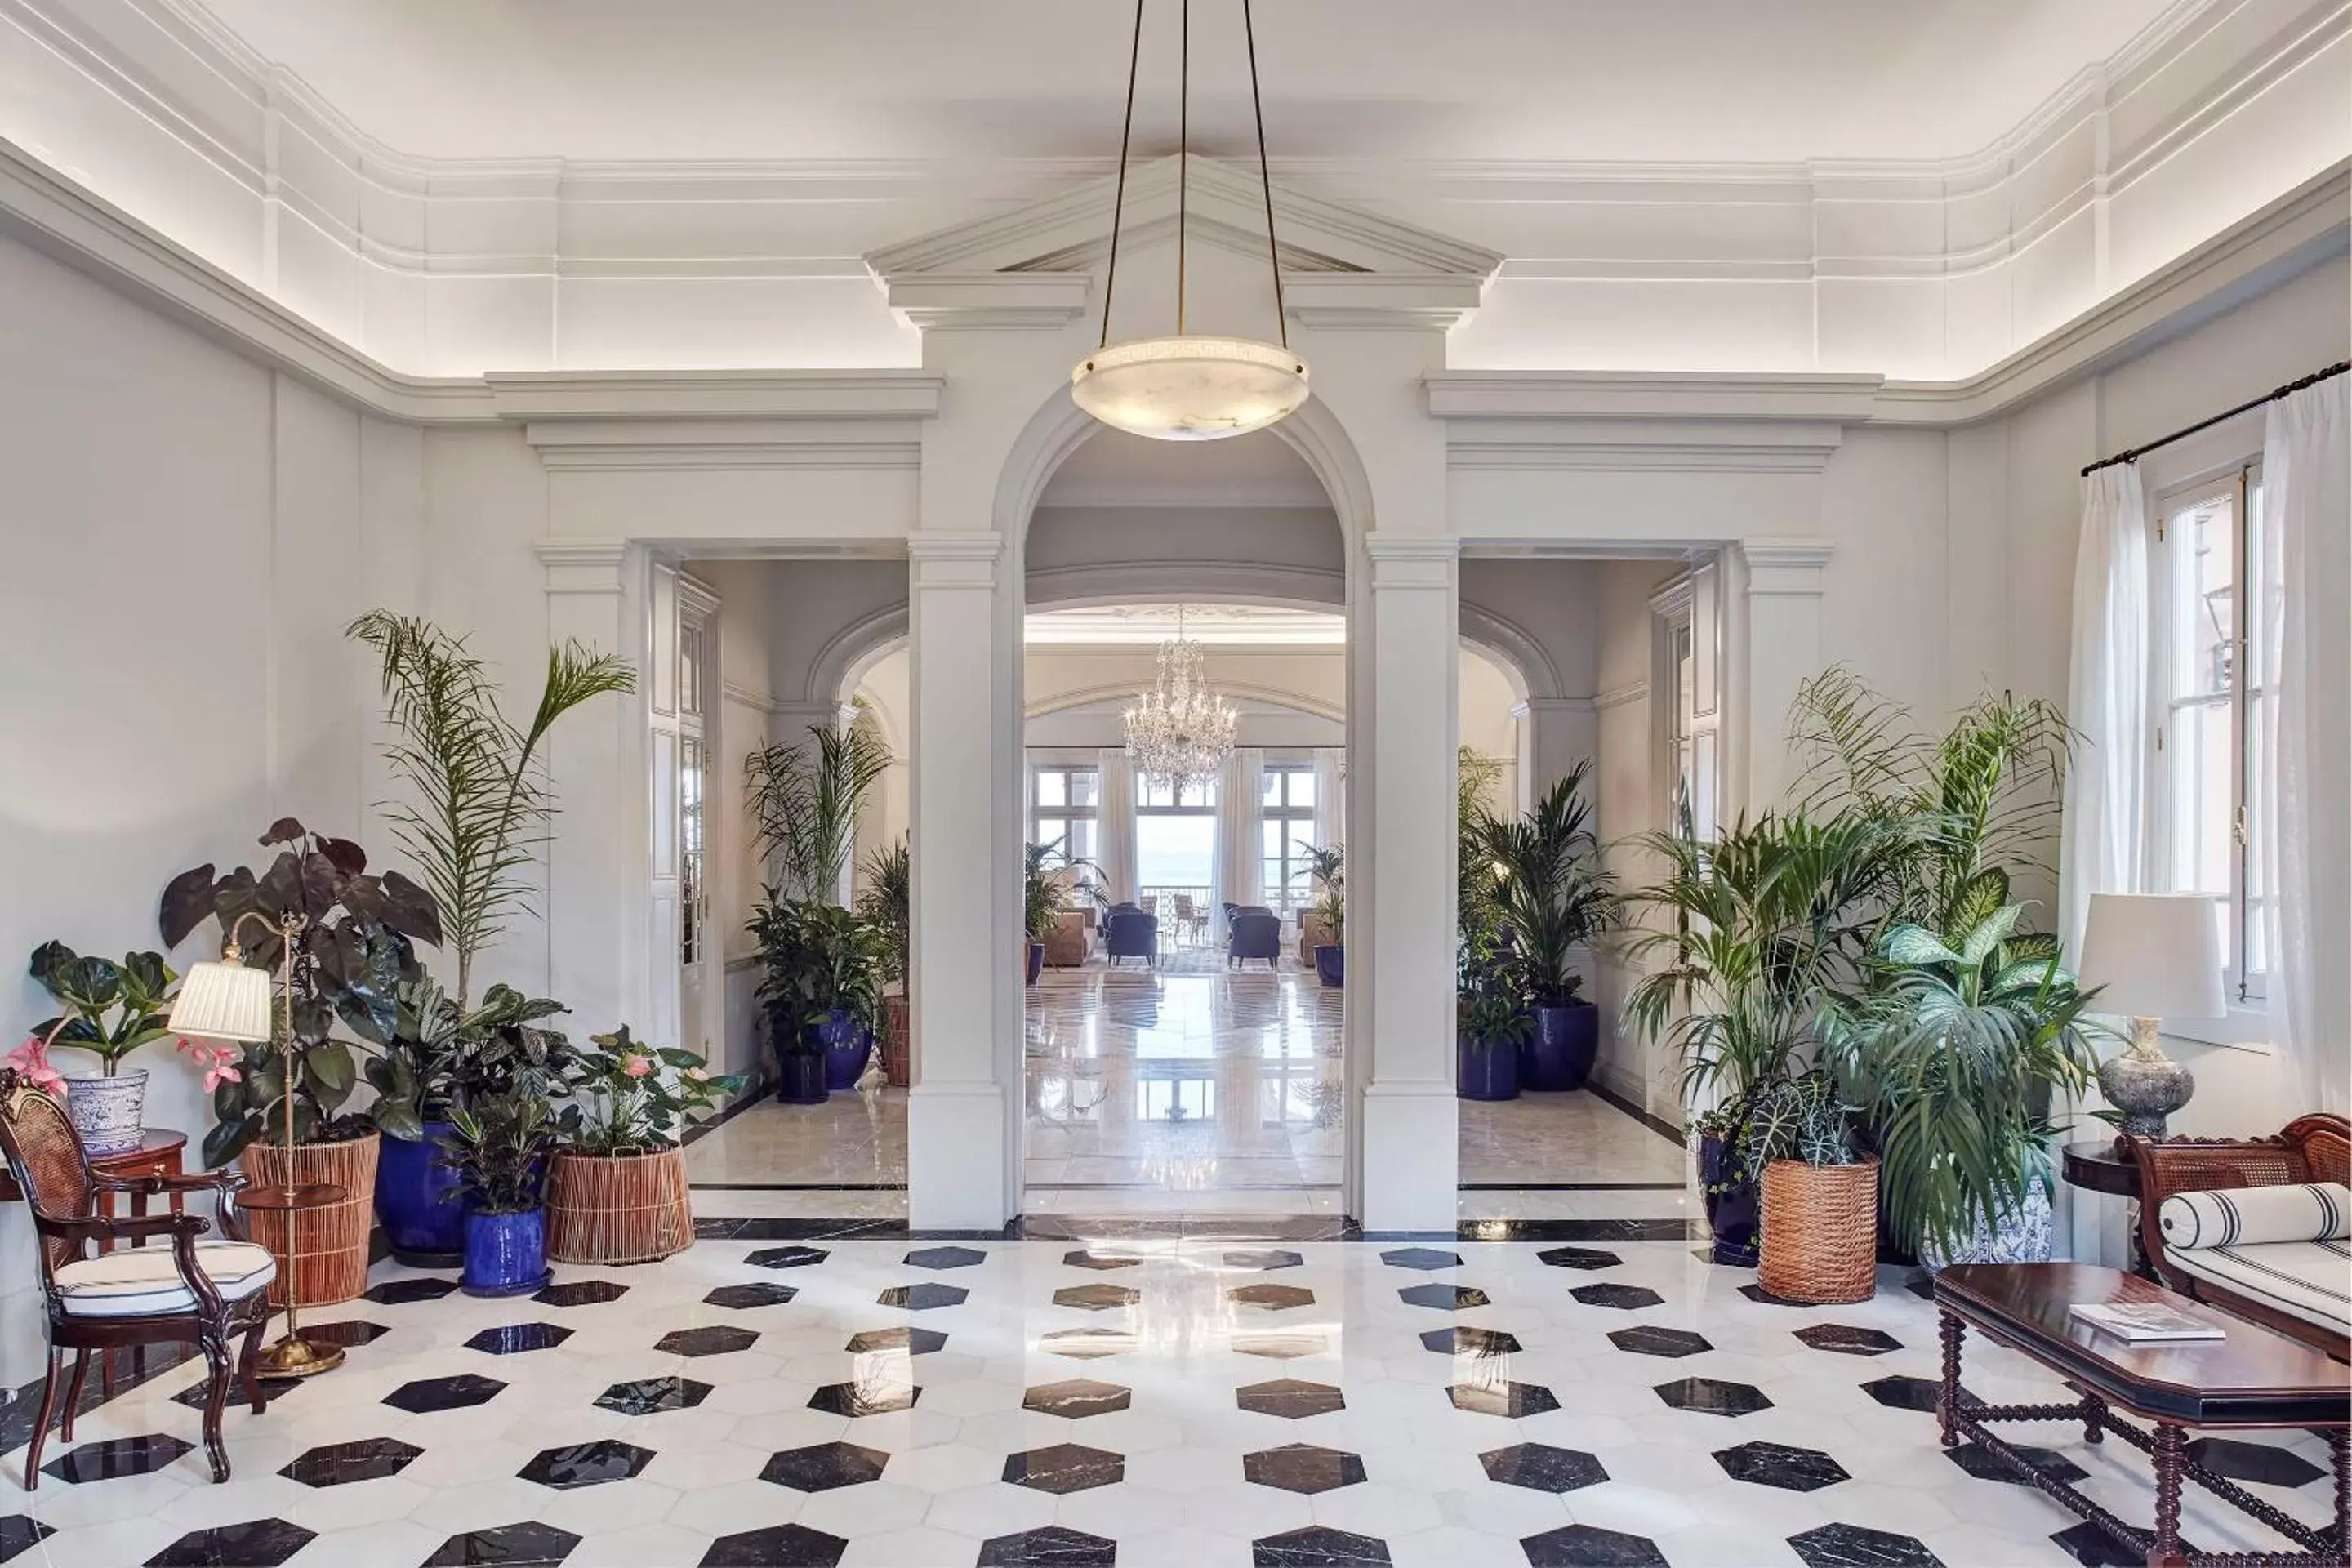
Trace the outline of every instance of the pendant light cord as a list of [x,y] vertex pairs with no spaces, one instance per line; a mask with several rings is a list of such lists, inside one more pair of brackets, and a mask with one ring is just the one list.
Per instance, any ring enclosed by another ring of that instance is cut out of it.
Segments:
[[1179,217],[1177,240],[1178,291],[1176,305],[1177,337],[1186,335],[1186,288],[1187,204],[1189,161],[1189,73],[1190,0],[1181,0],[1180,90]]
[[1278,252],[1276,241],[1274,213],[1252,16],[1252,0],[1243,0],[1242,6],[1268,239],[1269,264],[1272,274],[1278,337],[1281,347],[1287,348],[1286,321]]
[[1130,55],[1130,67],[1117,177],[1113,227],[1111,233],[1100,342],[1097,348],[1107,348],[1110,339],[1112,298],[1115,289],[1120,229],[1123,216],[1124,186],[1129,155],[1145,0],[1137,0]]

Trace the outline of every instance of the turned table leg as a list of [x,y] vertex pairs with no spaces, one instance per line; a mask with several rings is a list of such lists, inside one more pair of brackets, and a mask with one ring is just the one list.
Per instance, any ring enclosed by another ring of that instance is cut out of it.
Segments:
[[1955,1426],[1960,1394],[1960,1373],[1962,1344],[1965,1329],[1961,1321],[1948,1310],[1940,1314],[1939,1331],[1942,1353],[1942,1379],[1938,1403],[1941,1445],[1946,1447],[1955,1447],[1958,1440]]
[[2179,1536],[2182,1487],[2187,1463],[2184,1427],[2161,1421],[2155,1426],[2156,1516],[2154,1536],[2146,1558],[2148,1568],[2185,1568],[2186,1561]]
[[2352,1430],[2340,1427],[2330,1432],[2335,1487],[2334,1545],[2341,1552],[2352,1548]]

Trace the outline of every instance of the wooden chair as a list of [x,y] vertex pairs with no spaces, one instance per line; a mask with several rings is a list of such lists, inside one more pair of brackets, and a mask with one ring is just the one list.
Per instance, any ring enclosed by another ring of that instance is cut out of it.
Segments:
[[2324,1113],[2298,1117],[2274,1137],[2244,1140],[2127,1137],[2123,1140],[2138,1169],[2141,1234],[2147,1256],[2167,1287],[2292,1337],[2341,1361],[2347,1358],[2346,1336],[2190,1274],[2167,1257],[2159,1215],[2166,1198],[2182,1193],[2310,1183],[2352,1184],[2352,1121],[2340,1115]]
[[[68,1445],[92,1353],[158,1342],[195,1343],[211,1369],[202,1422],[205,1445],[216,1484],[231,1474],[220,1430],[232,1372],[231,1342],[242,1333],[244,1343],[235,1366],[255,1414],[267,1405],[254,1365],[269,1314],[267,1289],[277,1269],[268,1251],[244,1239],[233,1196],[246,1183],[235,1173],[113,1178],[93,1174],[82,1143],[62,1107],[12,1069],[0,1068],[0,1154],[28,1205],[35,1229],[48,1342],[42,1395],[26,1458],[26,1489],[36,1489],[47,1429],[56,1411],[63,1354],[75,1353],[59,1432]],[[208,1189],[218,1194],[222,1228],[238,1239],[197,1243],[211,1224],[198,1215],[173,1213],[116,1218],[98,1215],[96,1198],[102,1192],[165,1196]],[[168,1237],[169,1249],[134,1245],[95,1255],[98,1242],[131,1243]]]

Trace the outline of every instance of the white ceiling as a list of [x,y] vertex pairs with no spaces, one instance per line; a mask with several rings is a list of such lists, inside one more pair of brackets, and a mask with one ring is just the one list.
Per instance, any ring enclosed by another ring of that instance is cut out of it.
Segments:
[[[247,45],[303,78],[365,132],[403,153],[453,158],[562,156],[583,160],[989,161],[1103,159],[1116,153],[1131,10],[1118,0],[203,0]],[[1982,150],[2085,67],[2104,59],[2167,9],[2167,0],[1264,0],[1256,18],[1269,134],[1277,160],[1715,161],[1948,157]],[[1194,6],[1195,145],[1235,154],[1249,147],[1238,0],[1203,0]],[[1138,151],[1173,147],[1175,0],[1151,0]]]

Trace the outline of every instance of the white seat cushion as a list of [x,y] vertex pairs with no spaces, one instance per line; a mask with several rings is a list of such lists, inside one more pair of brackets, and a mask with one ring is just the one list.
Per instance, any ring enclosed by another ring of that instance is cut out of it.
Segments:
[[2352,1194],[2342,1184],[2286,1184],[2272,1185],[2178,1193],[2166,1197],[2159,1211],[2159,1226],[2168,1254],[2182,1250],[2282,1242],[2342,1240],[2352,1236]]
[[[195,1300],[179,1275],[171,1247],[152,1245],[139,1248],[122,1247],[99,1257],[71,1261],[56,1269],[55,1281],[63,1307],[71,1315],[91,1317],[131,1317],[192,1311]],[[225,1299],[241,1299],[267,1287],[276,1274],[275,1260],[266,1248],[253,1244],[230,1241],[198,1242],[194,1252],[198,1263]]]
[[2352,1242],[2339,1239],[2165,1250],[2166,1262],[2172,1268],[2231,1292],[2340,1333],[2352,1333]]

